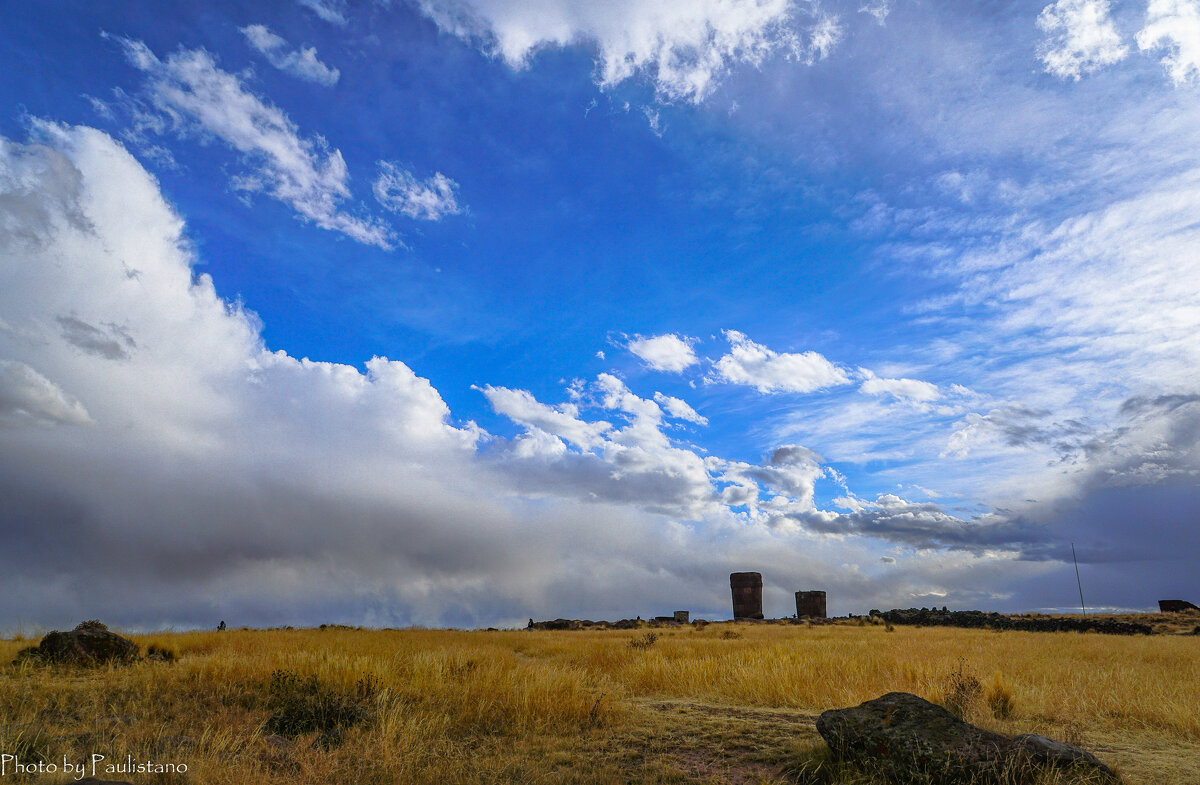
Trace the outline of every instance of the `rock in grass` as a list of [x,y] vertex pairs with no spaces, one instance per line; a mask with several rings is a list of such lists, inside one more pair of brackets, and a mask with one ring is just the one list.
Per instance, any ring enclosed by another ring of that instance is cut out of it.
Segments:
[[1029,734],[1014,736],[1012,740],[1035,765],[1049,766],[1061,768],[1075,767],[1101,773],[1111,781],[1117,781],[1116,775],[1093,754],[1079,747],[1050,739],[1044,736]]
[[15,659],[14,665],[26,661],[79,665],[97,665],[111,662],[126,663],[139,659],[138,646],[130,640],[108,630],[106,626],[96,620],[80,623],[74,630],[67,632],[52,631],[43,638],[37,647],[31,647],[21,650]]
[[1117,782],[1115,775],[1094,756],[1082,749],[1037,736],[1022,736],[1014,739],[976,727],[959,719],[945,709],[910,693],[893,692],[851,708],[825,711],[817,720],[816,729],[838,757],[895,781],[912,782],[930,781],[951,782],[959,781],[1020,783],[1033,781],[1040,767],[1070,767],[1098,782]]

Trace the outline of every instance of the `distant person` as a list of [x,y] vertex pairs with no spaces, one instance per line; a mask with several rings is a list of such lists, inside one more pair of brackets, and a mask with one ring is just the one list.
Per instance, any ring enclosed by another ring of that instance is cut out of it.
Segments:
[[225,631],[226,629],[226,622],[223,620],[221,620],[217,628],[218,631]]

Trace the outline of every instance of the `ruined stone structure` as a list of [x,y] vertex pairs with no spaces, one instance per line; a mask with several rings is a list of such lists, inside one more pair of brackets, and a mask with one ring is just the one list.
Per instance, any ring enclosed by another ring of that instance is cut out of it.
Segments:
[[976,611],[952,611],[924,608],[896,609],[884,612],[872,609],[868,615],[892,624],[931,626],[944,626],[981,629],[1016,630],[1039,632],[1060,632],[1067,631],[1130,635],[1153,634],[1150,625],[1137,622],[1126,622],[1100,616],[1081,618],[1075,617],[1032,615],[1009,615]]
[[674,611],[673,617],[676,622],[686,624],[690,622],[690,612],[685,610],[683,611]]
[[730,574],[730,582],[732,597],[734,619],[763,619],[762,606],[762,575],[757,572],[736,572]]
[[797,591],[795,595],[797,617],[826,618],[826,592],[821,590]]
[[1182,600],[1160,600],[1159,603],[1160,612],[1166,613],[1171,612],[1177,612],[1193,610],[1200,610],[1198,607],[1190,602]]

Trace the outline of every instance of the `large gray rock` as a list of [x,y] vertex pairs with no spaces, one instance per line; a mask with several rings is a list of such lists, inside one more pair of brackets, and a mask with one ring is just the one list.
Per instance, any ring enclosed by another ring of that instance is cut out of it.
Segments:
[[1078,767],[1101,772],[1112,780],[1116,780],[1115,774],[1093,754],[1079,747],[1050,739],[1044,736],[1029,734],[1023,734],[1013,737],[1013,741],[1031,761],[1037,764],[1059,767]]
[[79,624],[74,630],[67,632],[52,631],[43,638],[37,647],[30,647],[22,650],[18,653],[15,663],[26,661],[80,665],[97,665],[111,662],[126,663],[136,660],[140,657],[138,646],[130,640],[108,630],[105,625],[97,621],[87,621]]
[[1092,776],[1096,782],[1117,782],[1115,775],[1094,756],[1082,749],[1036,736],[1021,736],[1014,739],[970,725],[939,706],[909,693],[893,692],[851,708],[832,710],[821,713],[816,725],[818,732],[839,758],[856,763],[893,781],[914,782],[952,782],[956,781],[1020,783],[1031,782],[1041,767],[1070,767]]

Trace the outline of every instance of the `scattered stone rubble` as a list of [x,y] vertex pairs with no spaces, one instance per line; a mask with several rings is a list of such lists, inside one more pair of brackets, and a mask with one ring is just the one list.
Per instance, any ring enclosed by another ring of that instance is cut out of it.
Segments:
[[594,629],[635,629],[641,626],[677,625],[676,621],[654,621],[644,622],[640,619],[625,619],[614,622],[583,620],[559,619],[535,622],[531,619],[526,629],[533,630],[571,630]]
[[1089,619],[1072,617],[1011,615],[978,611],[949,611],[945,609],[911,608],[885,611],[871,610],[869,615],[897,625],[949,626],[954,627],[1047,632],[1068,631],[1131,635],[1152,633],[1152,628],[1146,624],[1102,618]]

